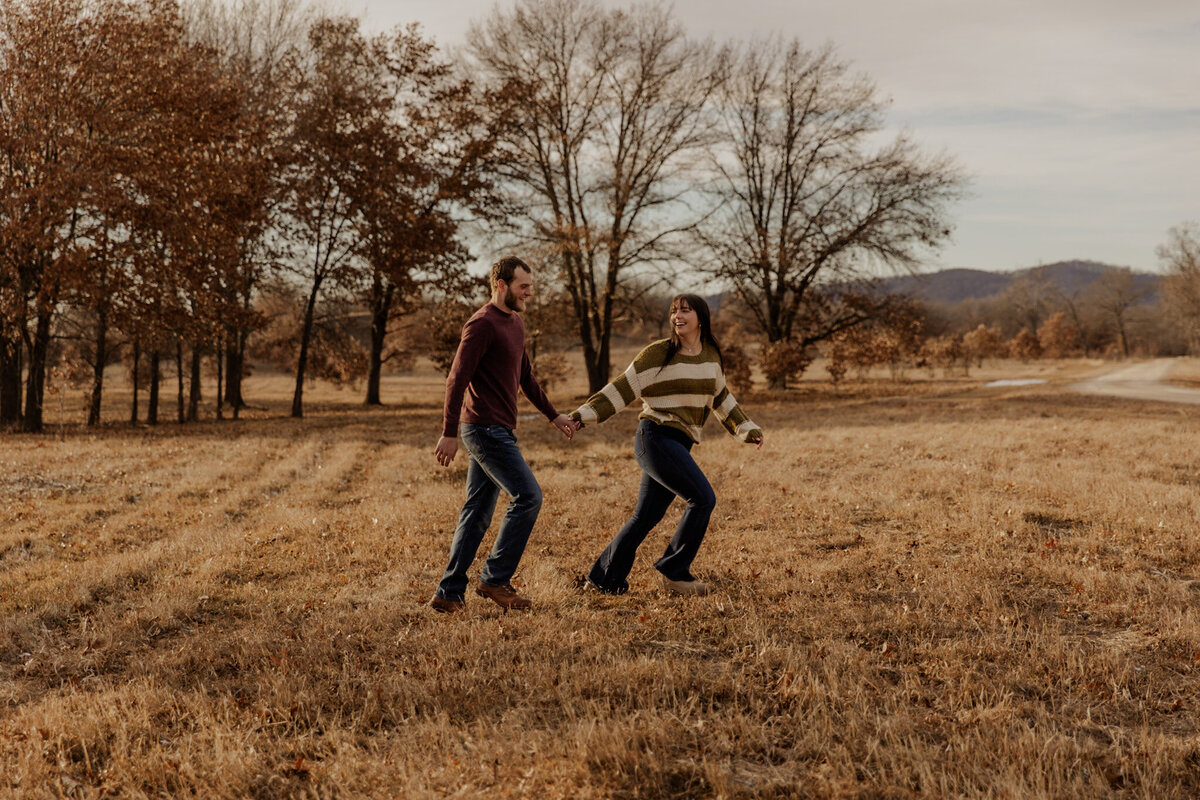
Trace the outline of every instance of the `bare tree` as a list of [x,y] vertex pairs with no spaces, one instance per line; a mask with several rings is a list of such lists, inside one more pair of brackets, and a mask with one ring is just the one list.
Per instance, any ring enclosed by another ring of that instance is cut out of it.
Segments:
[[687,201],[694,182],[689,166],[711,139],[704,112],[720,77],[713,48],[690,41],[663,6],[639,5],[626,10],[607,10],[594,0],[520,0],[511,11],[496,9],[486,21],[471,28],[467,41],[480,75],[504,93],[509,123],[501,137],[499,177],[514,206],[514,232],[525,241],[544,245],[558,267],[576,319],[590,388],[600,389],[610,376],[610,344],[621,288],[642,265],[671,263],[678,255],[677,235],[696,221]]
[[1126,267],[1109,269],[1089,289],[1092,300],[1114,332],[1122,357],[1130,356],[1130,330],[1132,319],[1132,310],[1146,298],[1146,291],[1136,284],[1131,268]]
[[1098,338],[1101,334],[1101,326],[1096,324],[1096,311],[1087,305],[1087,292],[1083,290],[1075,290],[1069,294],[1061,289],[1056,289],[1058,305],[1069,319],[1071,325],[1075,329],[1079,345],[1082,349],[1085,358],[1091,358],[1092,350],[1096,347]]
[[829,48],[811,52],[796,42],[754,41],[732,55],[729,76],[717,94],[723,141],[713,157],[720,208],[700,229],[700,240],[707,254],[707,271],[732,287],[749,309],[769,342],[797,340],[802,348],[856,323],[863,306],[835,304],[822,285],[854,286],[868,283],[880,266],[895,269],[914,268],[922,254],[949,237],[945,208],[961,194],[964,178],[948,156],[924,156],[906,134],[880,145],[884,104],[867,78],[854,76]]
[[1162,285],[1163,301],[1170,314],[1177,319],[1186,332],[1190,351],[1194,353],[1200,350],[1200,223],[1190,222],[1171,229],[1168,235],[1168,241],[1158,248],[1158,256],[1165,273]]
[[997,301],[1006,322],[1012,331],[1027,328],[1032,332],[1036,332],[1050,314],[1054,313],[1063,301],[1063,293],[1053,282],[1047,270],[1043,267],[1036,267],[1024,272],[1006,288]]

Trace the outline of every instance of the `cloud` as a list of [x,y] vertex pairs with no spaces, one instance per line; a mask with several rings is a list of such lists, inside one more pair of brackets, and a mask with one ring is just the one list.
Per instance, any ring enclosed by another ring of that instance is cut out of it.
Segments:
[[873,0],[845,0],[835,3],[813,0],[746,0],[732,4],[724,0],[689,0],[681,17],[692,31],[717,38],[774,35],[796,37],[812,48],[831,41],[843,55],[873,78],[883,92],[894,97],[899,109],[917,111],[948,106],[974,107],[1022,105],[1051,107],[1067,101],[1097,109],[1118,109],[1134,102],[1183,109],[1194,103],[1200,60],[1195,57],[1200,36],[1200,6],[1193,2],[1130,3],[1113,0],[1086,3],[1081,0],[995,0],[991,3],[956,0],[908,0],[902,3]]
[[[1200,141],[1194,132],[1200,129],[1200,5],[1193,0],[1051,0],[903,0],[675,0],[676,16],[693,35],[725,41],[777,34],[816,49],[830,42],[852,67],[866,74],[891,101],[888,124],[908,130],[924,148],[950,152],[974,178],[973,196],[955,210],[956,237],[939,264],[1008,269],[1076,256],[1149,269],[1155,265],[1154,249],[1171,226],[1200,215]],[[416,20],[443,45],[460,44],[469,22],[491,12],[494,0],[404,0],[369,0],[358,9],[376,29]]]

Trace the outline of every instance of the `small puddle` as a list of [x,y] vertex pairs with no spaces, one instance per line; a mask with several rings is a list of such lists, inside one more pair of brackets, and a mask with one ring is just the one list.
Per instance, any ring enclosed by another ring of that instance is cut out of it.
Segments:
[[1004,379],[990,382],[984,385],[987,387],[1015,386],[1037,385],[1046,383],[1047,379]]

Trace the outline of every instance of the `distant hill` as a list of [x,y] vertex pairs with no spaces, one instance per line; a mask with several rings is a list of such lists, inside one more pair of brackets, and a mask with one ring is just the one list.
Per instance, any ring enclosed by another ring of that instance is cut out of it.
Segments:
[[[1085,261],[1065,261],[1011,272],[997,272],[960,268],[948,269],[926,274],[891,278],[883,281],[882,287],[888,294],[903,294],[930,303],[956,304],[968,300],[986,300],[1000,295],[1012,284],[1037,272],[1069,297],[1076,296],[1089,285],[1117,267],[1097,262]],[[1147,291],[1146,304],[1156,300],[1160,276],[1144,273],[1134,273],[1135,286]]]

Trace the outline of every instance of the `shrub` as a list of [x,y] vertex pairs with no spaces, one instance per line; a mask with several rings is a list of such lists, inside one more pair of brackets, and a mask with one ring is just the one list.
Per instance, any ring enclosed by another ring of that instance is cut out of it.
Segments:
[[1009,349],[1010,355],[1023,361],[1027,361],[1041,357],[1041,346],[1037,337],[1028,328],[1024,328],[1009,342]]
[[762,348],[760,356],[760,364],[771,388],[786,388],[788,381],[799,377],[812,361],[812,357],[802,348],[794,342],[789,341],[767,342]]
[[722,345],[722,353],[726,380],[732,392],[739,397],[749,393],[753,387],[750,358],[739,344]]

